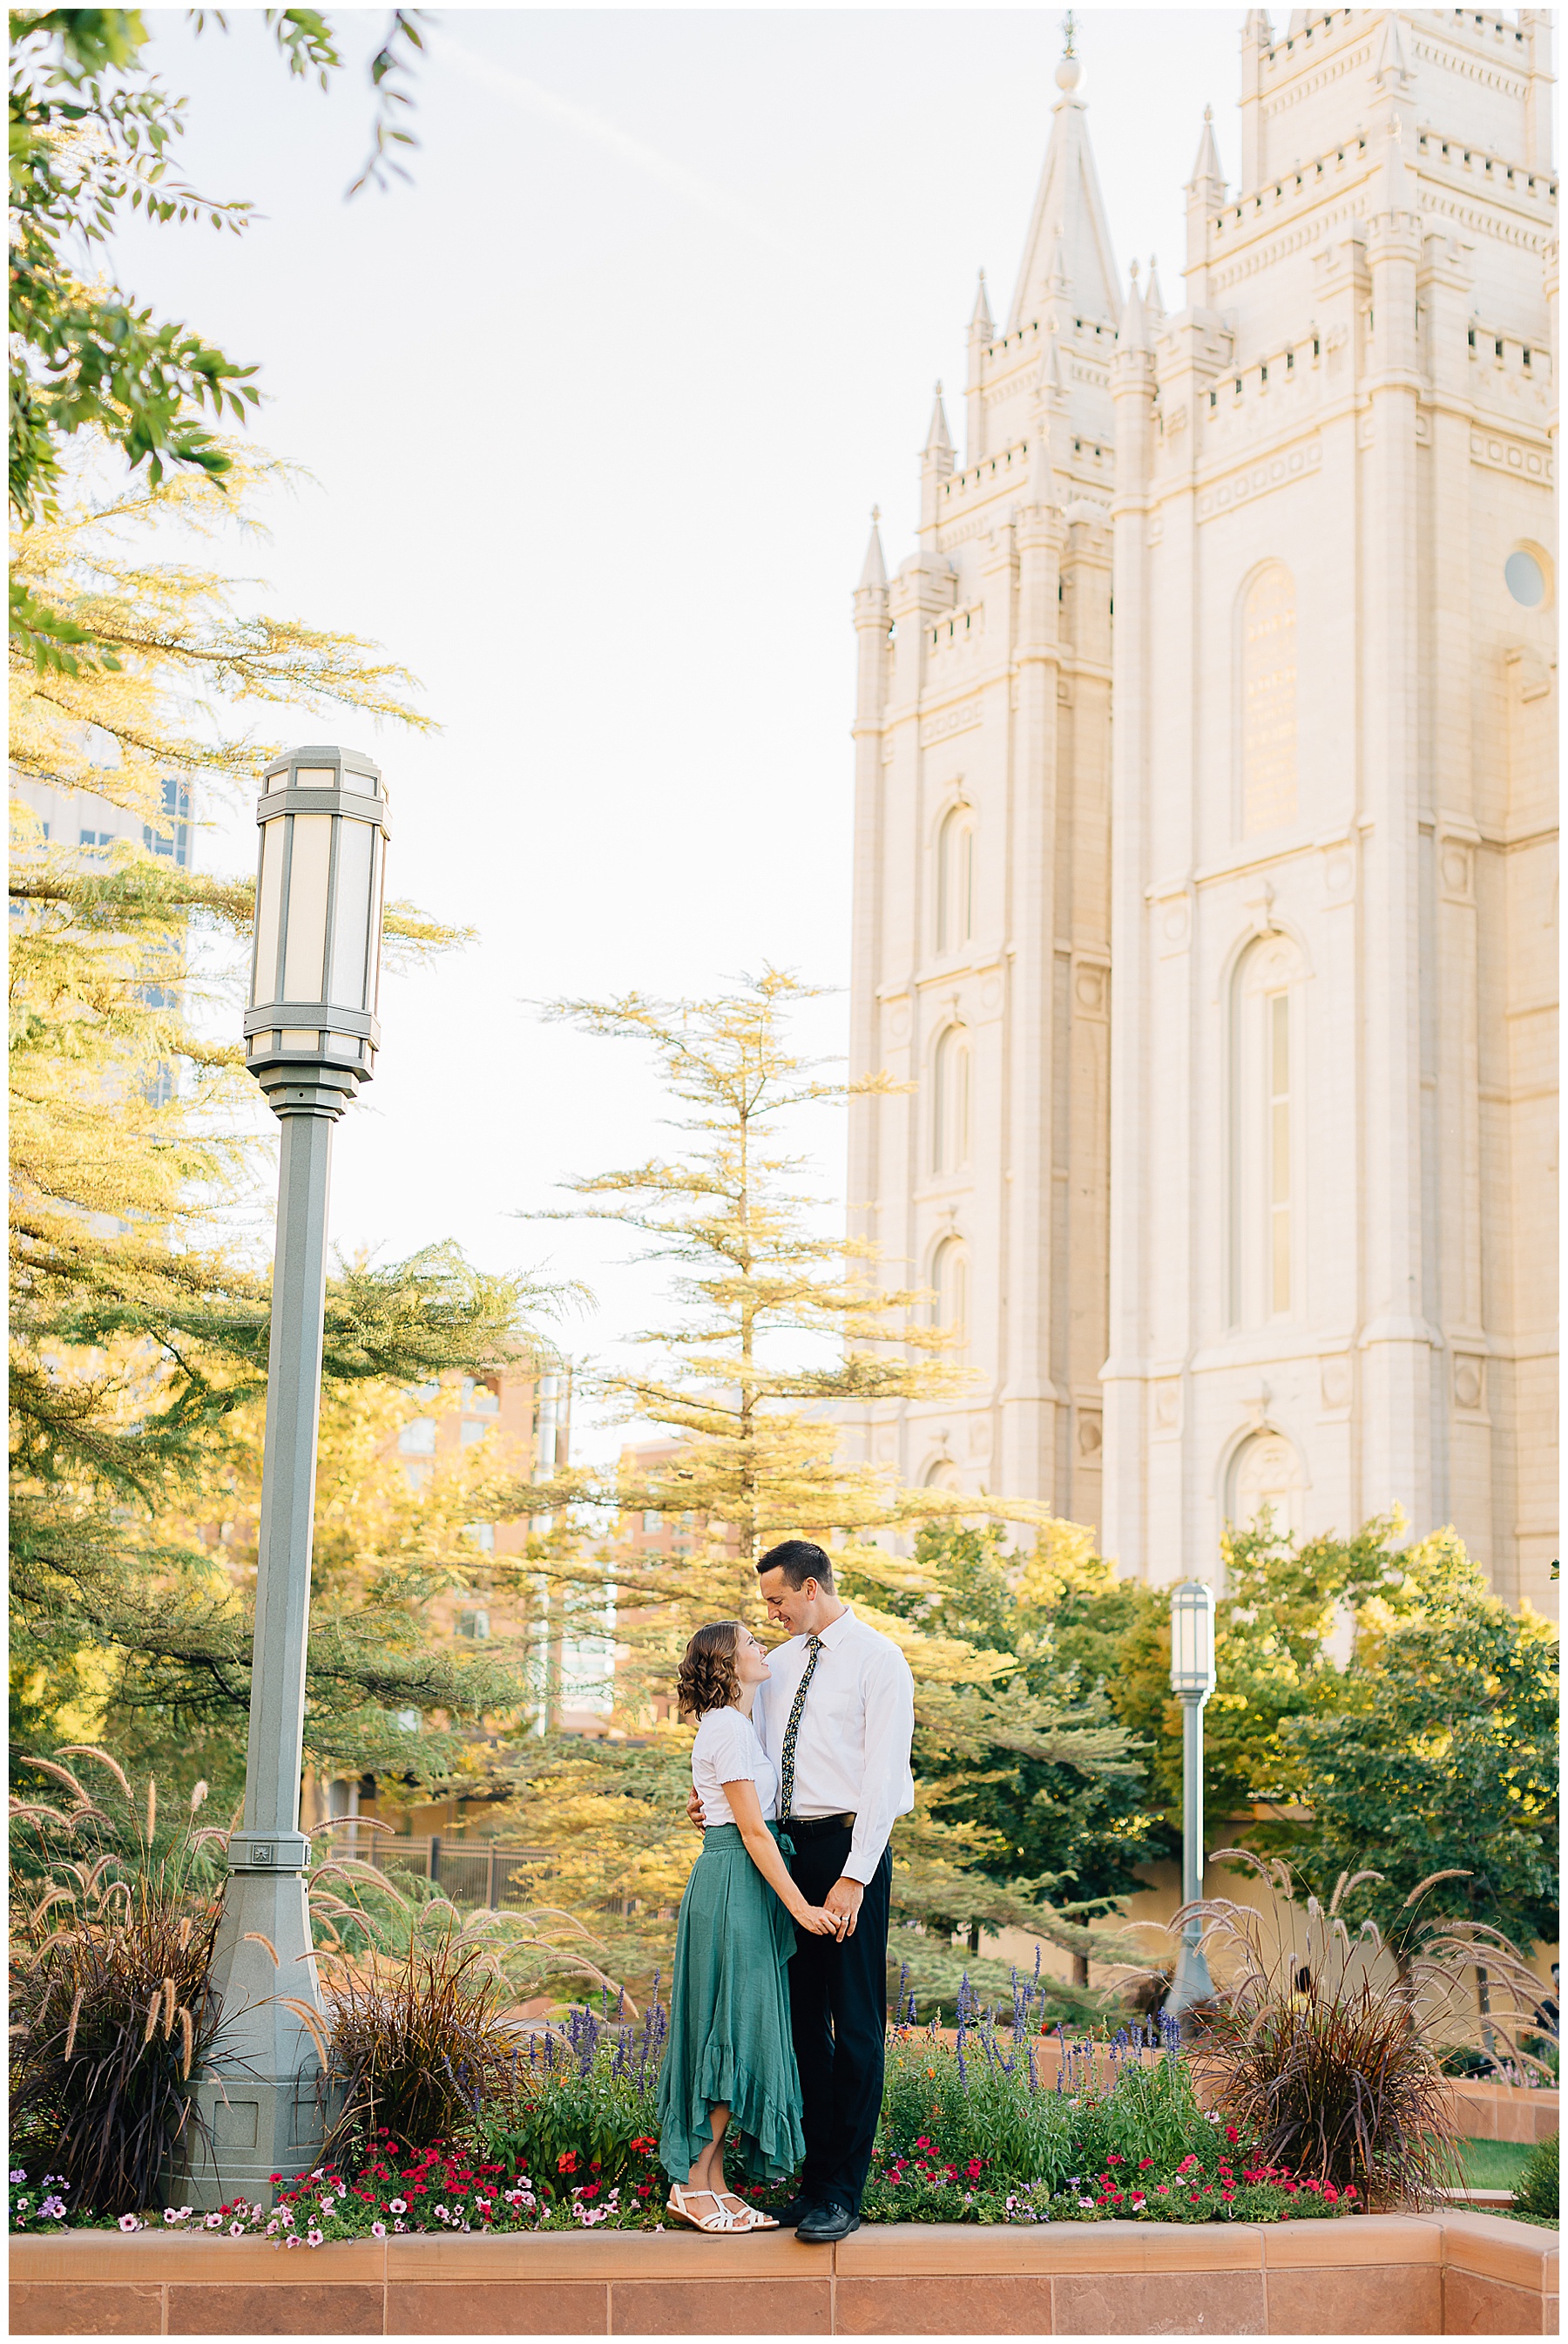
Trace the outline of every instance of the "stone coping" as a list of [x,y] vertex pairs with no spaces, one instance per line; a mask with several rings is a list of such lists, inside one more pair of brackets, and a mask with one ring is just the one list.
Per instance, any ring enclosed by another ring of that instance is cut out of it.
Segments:
[[1446,2211],[1260,2225],[869,2226],[833,2248],[809,2248],[787,2232],[709,2239],[687,2231],[391,2238],[286,2250],[266,2242],[158,2233],[83,2233],[12,2238],[12,2333],[759,2334],[1556,2333],[1557,2233],[1482,2214]]

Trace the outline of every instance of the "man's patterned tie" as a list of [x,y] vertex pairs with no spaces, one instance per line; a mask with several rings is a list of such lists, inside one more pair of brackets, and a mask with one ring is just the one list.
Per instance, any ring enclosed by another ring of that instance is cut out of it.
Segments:
[[781,1829],[790,1819],[794,1785],[795,1754],[798,1733],[808,1692],[822,1645],[820,1638],[812,1634],[807,1640],[808,1661],[798,1687],[787,1724],[781,1751],[780,1775],[779,1823]]

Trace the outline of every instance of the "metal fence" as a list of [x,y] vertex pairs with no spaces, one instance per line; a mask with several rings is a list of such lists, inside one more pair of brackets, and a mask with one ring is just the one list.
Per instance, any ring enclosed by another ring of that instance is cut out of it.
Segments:
[[424,1877],[457,1905],[477,1908],[524,1907],[538,1901],[538,1867],[548,1860],[546,1853],[482,1842],[452,1841],[437,1834],[427,1837],[345,1832],[337,1835],[337,1853],[360,1857],[394,1877],[400,1872]]

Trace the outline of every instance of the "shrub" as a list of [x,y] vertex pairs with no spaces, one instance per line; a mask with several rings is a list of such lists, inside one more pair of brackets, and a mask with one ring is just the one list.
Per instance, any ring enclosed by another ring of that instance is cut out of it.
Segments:
[[357,2167],[381,2133],[412,2149],[450,2138],[475,2122],[483,2107],[507,2097],[517,2074],[519,2033],[508,2012],[513,1997],[488,1946],[459,1928],[454,1912],[433,1933],[412,1935],[401,1955],[390,1958],[374,1950],[334,1956],[325,1966],[326,2031],[321,2043],[325,2092],[333,2116],[324,2148],[327,2157]]
[[65,1784],[76,1802],[69,1810],[34,1801],[14,1805],[13,1823],[34,1842],[12,1873],[12,2116],[15,2142],[73,2204],[107,2215],[127,2214],[156,2201],[187,2127],[205,2136],[191,2082],[220,2041],[222,2020],[208,1977],[220,1908],[218,1881],[205,1851],[224,1834],[196,1825],[206,1786],[198,1783],[180,1832],[156,1854],[156,1791],[150,1780],[143,1802],[116,1762],[101,1751],[73,1748],[61,1755],[93,1758],[110,1772],[123,1796],[125,1815],[105,1813],[66,1766],[36,1758],[25,1763]]
[[[1284,1901],[1291,1925],[1265,1942],[1263,1915],[1223,1898],[1201,1902],[1176,1918],[1201,1917],[1211,1965],[1222,1979],[1213,2006],[1199,2021],[1195,2045],[1215,2099],[1257,2142],[1263,2160],[1342,2188],[1352,2183],[1372,2203],[1422,2205],[1450,2182],[1457,2129],[1454,2101],[1444,2074],[1472,2022],[1491,2032],[1493,2046],[1516,2055],[1518,1997],[1540,1990],[1513,1948],[1492,1931],[1452,1920],[1427,1927],[1415,1941],[1421,1951],[1392,1953],[1370,1919],[1352,1935],[1337,1912],[1342,1897],[1360,1881],[1342,1878],[1327,1907],[1309,1896],[1304,1917],[1294,1905],[1294,1883],[1284,1863],[1261,1863],[1245,1851],[1224,1850],[1221,1856],[1247,1864],[1271,1882]],[[1413,1906],[1446,1874],[1421,1883],[1407,1902]]]
[[1523,2212],[1555,2222],[1560,2215],[1559,2167],[1559,2135],[1555,2132],[1538,2145],[1516,2180],[1513,2192],[1514,2205]]

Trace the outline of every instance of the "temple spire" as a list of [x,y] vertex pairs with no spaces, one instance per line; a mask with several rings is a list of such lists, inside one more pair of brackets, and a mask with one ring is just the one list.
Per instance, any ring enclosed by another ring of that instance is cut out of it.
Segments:
[[887,587],[887,578],[879,532],[879,508],[873,506],[871,510],[871,529],[865,560],[859,583],[859,590],[881,591]]
[[940,380],[935,384],[935,400],[926,442],[922,451],[923,460],[940,464],[945,457],[950,469],[954,452],[945,414],[941,384]]
[[1212,190],[1215,204],[1223,203],[1226,183],[1221,167],[1213,128],[1212,107],[1206,105],[1200,144],[1188,189],[1189,193]]
[[1117,341],[1119,349],[1145,349],[1151,346],[1145,305],[1139,285],[1139,264],[1135,258],[1130,265],[1130,288],[1118,326]]
[[989,308],[984,268],[979,272],[977,294],[968,330],[971,341],[989,341],[994,337],[994,322]]
[[1008,323],[1008,332],[1038,318],[1049,295],[1071,301],[1078,316],[1112,323],[1119,310],[1119,272],[1088,136],[1083,92],[1087,76],[1082,60],[1074,52],[1071,28],[1064,27],[1066,46],[1054,76],[1060,95],[1053,108],[1046,156]]

